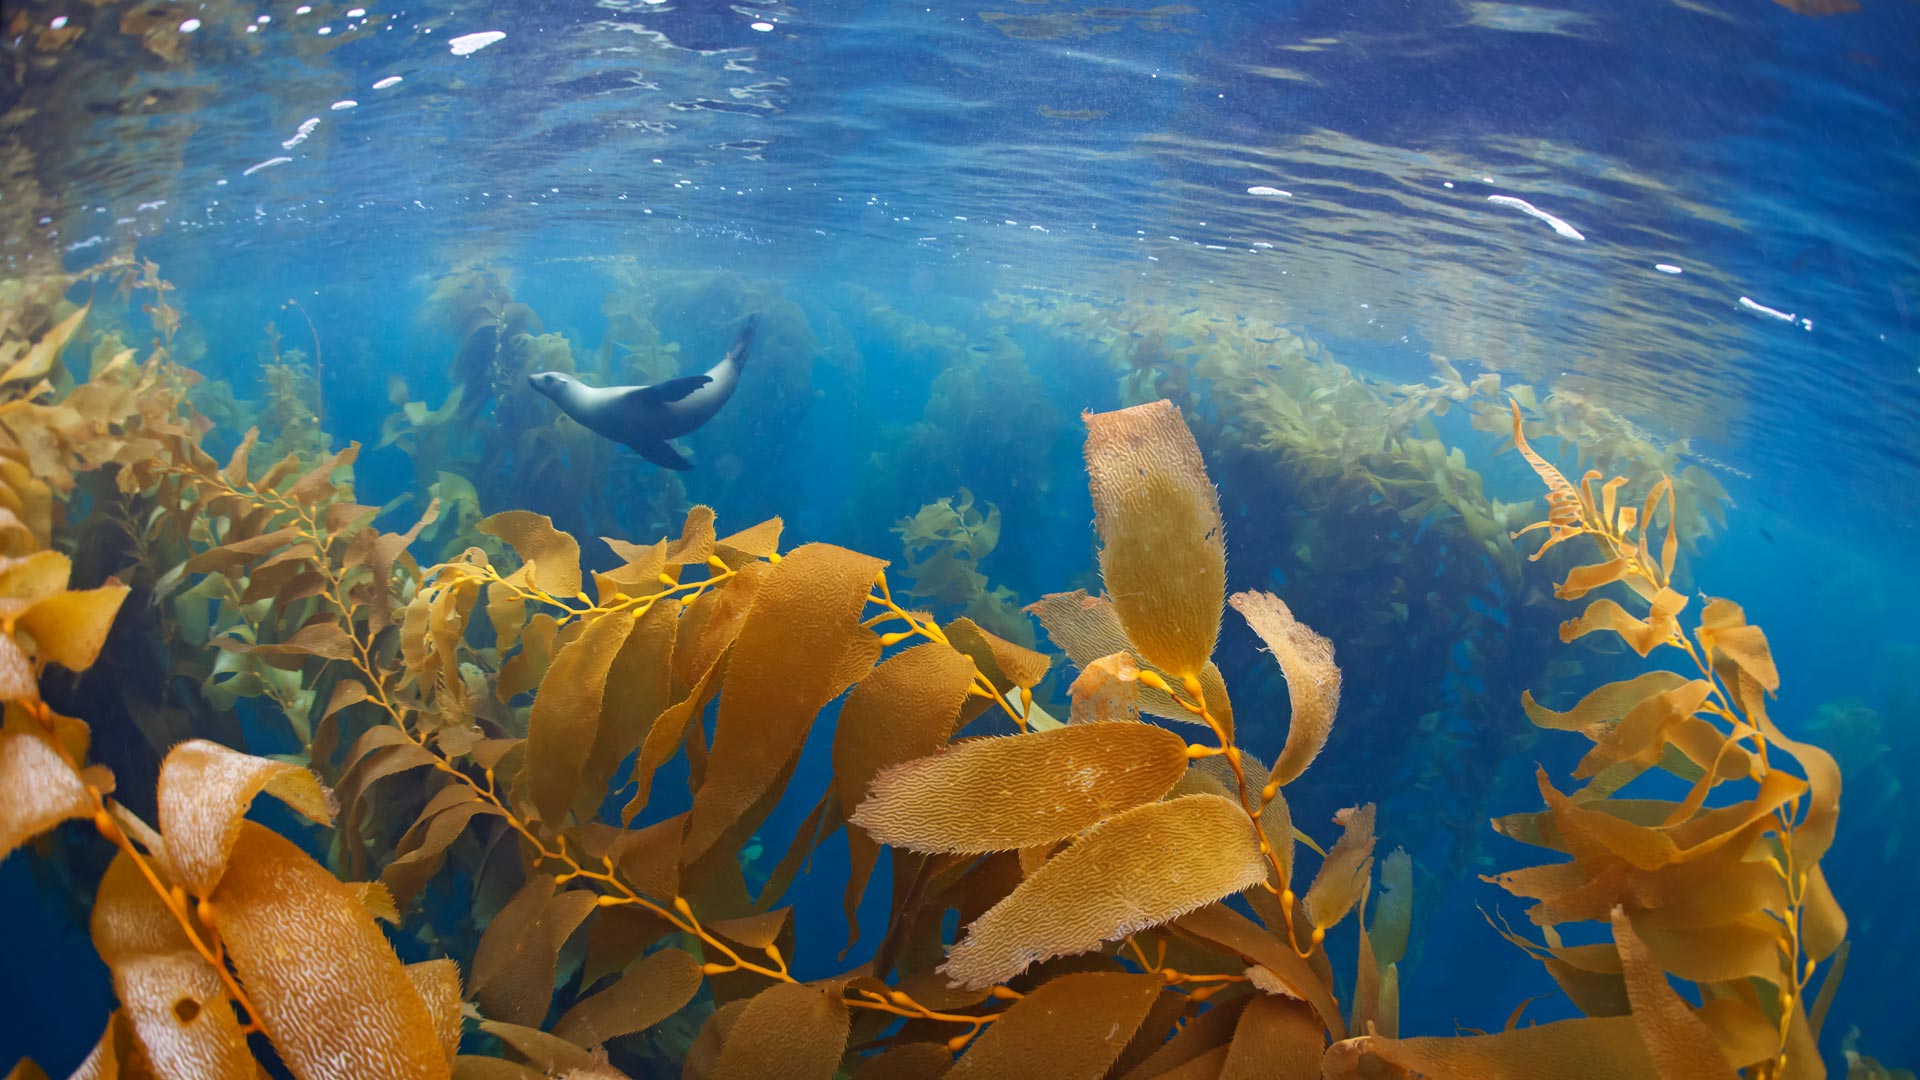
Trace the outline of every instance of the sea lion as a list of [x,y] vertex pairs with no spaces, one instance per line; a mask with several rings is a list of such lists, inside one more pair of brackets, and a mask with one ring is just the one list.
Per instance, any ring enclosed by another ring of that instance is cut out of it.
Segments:
[[655,464],[671,470],[690,470],[693,464],[666,440],[689,434],[711,419],[732,395],[744,367],[757,325],[756,317],[748,317],[727,355],[705,374],[682,377],[647,386],[589,387],[567,374],[551,371],[529,375],[530,386],[554,401],[563,412],[594,433],[630,447]]

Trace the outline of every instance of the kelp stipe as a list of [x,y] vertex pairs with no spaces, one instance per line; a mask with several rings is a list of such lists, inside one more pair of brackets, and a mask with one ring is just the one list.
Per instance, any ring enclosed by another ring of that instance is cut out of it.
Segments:
[[[1595,743],[1574,771],[1585,787],[1562,794],[1541,769],[1537,781],[1548,810],[1496,819],[1494,828],[1511,838],[1570,856],[1570,860],[1500,874],[1486,879],[1536,903],[1527,912],[1545,939],[1540,943],[1503,925],[1499,932],[1542,964],[1586,1017],[1465,1039],[1356,1039],[1329,1057],[1351,1073],[1366,1059],[1425,1074],[1477,1069],[1489,1075],[1569,1075],[1570,1061],[1584,1074],[1773,1078],[1825,1076],[1816,1043],[1845,961],[1846,921],[1819,868],[1836,826],[1841,774],[1829,753],[1783,735],[1766,711],[1780,680],[1764,635],[1731,600],[1709,599],[1690,635],[1681,618],[1690,601],[1670,586],[1684,521],[1670,480],[1658,479],[1638,505],[1619,499],[1627,479],[1589,470],[1576,485],[1530,448],[1518,402],[1509,405],[1514,445],[1548,488],[1548,518],[1514,535],[1545,529],[1547,538],[1532,558],[1559,544],[1591,538],[1603,561],[1570,570],[1554,595],[1572,601],[1610,584],[1622,584],[1647,613],[1639,616],[1611,598],[1597,598],[1559,630],[1564,642],[1601,630],[1615,633],[1642,657],[1666,648],[1682,653],[1691,672],[1659,670],[1601,687],[1563,713],[1522,698],[1529,718],[1542,729],[1579,732]],[[1656,768],[1692,785],[1682,801],[1616,798],[1624,785]],[[1557,927],[1586,920],[1608,924],[1612,944],[1565,946]],[[1747,799],[1709,807],[1714,787],[1750,781]],[[1675,993],[1668,976],[1693,984],[1700,1006]],[[1801,777],[1783,769],[1782,755],[1797,764]],[[1831,958],[1816,992],[1818,966]]]

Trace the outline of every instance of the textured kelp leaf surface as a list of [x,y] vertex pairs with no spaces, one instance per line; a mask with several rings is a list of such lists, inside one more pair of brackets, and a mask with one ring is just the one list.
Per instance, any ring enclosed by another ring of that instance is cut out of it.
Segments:
[[1161,401],[1112,412],[1084,415],[1088,430],[1085,454],[1097,530],[1101,538],[1100,565],[1105,586],[1128,638],[1146,661],[1177,677],[1197,677],[1209,660],[1218,633],[1225,593],[1224,529],[1217,497],[1199,450],[1176,406]]
[[1641,1043],[1632,1017],[1574,1019],[1477,1036],[1408,1038],[1360,1037],[1333,1045],[1322,1064],[1325,1080],[1354,1080],[1378,1075],[1378,1063],[1426,1076],[1466,1080],[1640,1080],[1656,1075],[1653,1062]]
[[170,862],[180,884],[197,897],[209,897],[217,886],[246,814],[256,795],[270,793],[306,818],[323,825],[331,823],[335,808],[332,797],[309,770],[297,765],[235,751],[206,740],[195,739],[173,747],[162,764],[158,791],[159,825],[166,840]]
[[260,825],[245,821],[233,846],[230,862],[211,901],[217,924],[247,994],[261,1012],[258,1018],[285,1063],[299,1080],[343,1080],[371,1076],[410,1080],[440,1080],[451,1073],[436,1021],[371,916],[335,878],[292,843]]
[[1024,1075],[1059,1080],[1099,1080],[1119,1057],[1154,1005],[1163,983],[1153,975],[1116,972],[1081,972],[1050,979],[1013,1004],[945,1075],[953,1080],[998,1078]]
[[1025,880],[1012,893],[974,921],[941,970],[960,986],[981,987],[1006,981],[1040,960],[1089,951],[1104,942],[1160,924],[1263,881],[1266,867],[1251,822],[1238,805],[1214,795],[1200,794],[1138,806],[1099,824]]
[[573,803],[595,742],[610,670],[636,623],[630,614],[616,613],[592,620],[579,637],[562,648],[554,658],[533,705],[528,727],[526,775],[533,801],[544,821],[559,824]]
[[1229,602],[1244,617],[1282,668],[1287,684],[1292,710],[1285,747],[1270,772],[1270,779],[1283,786],[1298,778],[1317,756],[1328,740],[1338,707],[1342,682],[1331,642],[1297,620],[1279,597],[1261,592],[1234,593]]
[[542,874],[530,880],[488,924],[474,955],[471,980],[472,994],[489,1018],[522,1025],[537,1025],[545,1017],[553,993],[558,952],[594,907],[593,893],[577,889],[556,893],[553,879]]
[[94,945],[112,973],[115,991],[158,1076],[170,1080],[251,1080],[256,1068],[218,972],[191,946],[182,928],[125,853],[115,857],[101,881],[91,921]]
[[49,740],[23,731],[0,732],[0,859],[4,859],[14,848],[61,822],[90,815],[94,807],[81,779]]
[[1163,728],[1135,723],[1077,725],[1007,737],[974,739],[881,772],[851,820],[882,843],[921,851],[975,853],[1022,848],[1067,838],[1122,810],[1159,798],[1171,789],[1187,769],[1186,740]]
[[860,624],[868,593],[884,562],[843,549],[815,543],[796,549],[768,572],[735,642],[718,713],[710,762],[693,804],[683,850],[687,863],[699,858],[728,830],[750,829],[759,822],[742,820],[786,769],[802,745],[818,711],[871,668],[881,651],[878,637]]
[[566,1012],[554,1026],[554,1034],[578,1045],[593,1046],[619,1036],[645,1030],[672,1015],[692,999],[702,983],[701,965],[682,949],[666,948],[643,958],[609,987],[584,999]]
[[724,1036],[713,1072],[714,1080],[759,1080],[773,1074],[769,1067],[777,1062],[777,1075],[794,1080],[830,1080],[835,1075],[847,1042],[850,1022],[847,1005],[836,986],[814,986],[792,983],[777,983],[749,999]]

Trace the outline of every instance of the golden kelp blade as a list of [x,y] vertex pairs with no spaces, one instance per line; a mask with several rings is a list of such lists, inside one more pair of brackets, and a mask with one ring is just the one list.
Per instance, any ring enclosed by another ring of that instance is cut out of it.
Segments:
[[757,826],[741,819],[766,793],[802,745],[818,711],[868,671],[880,655],[879,637],[860,623],[868,594],[884,562],[831,545],[811,544],[796,549],[768,572],[735,642],[717,717],[710,764],[693,802],[683,854],[687,864],[699,858],[728,831]]
[[[1128,638],[1111,601],[1079,590],[1069,593],[1049,594],[1025,610],[1039,619],[1051,639],[1082,670],[1100,658],[1125,650],[1139,658],[1139,651]],[[1199,678],[1210,714],[1229,734],[1233,730],[1227,688],[1217,666],[1209,660]],[[1203,723],[1197,715],[1177,703],[1166,691],[1147,686],[1139,687],[1139,703],[1141,712],[1194,725]]]
[[580,552],[577,541],[570,535],[554,528],[551,518],[526,511],[511,510],[489,516],[476,525],[478,532],[499,537],[513,548],[527,566],[532,567],[531,582],[537,588],[557,597],[572,598],[581,593]]
[[645,957],[604,990],[596,992],[570,1008],[553,1027],[554,1034],[578,1045],[595,1046],[619,1036],[648,1029],[680,1010],[699,990],[703,978],[698,961],[683,950],[667,947]]
[[994,1080],[1017,1076],[1045,1077],[1051,1080],[1099,1080],[1125,1049],[1159,995],[1163,981],[1153,975],[1100,971],[1069,974],[1047,981],[1013,1004],[944,1076],[949,1080]]
[[1083,415],[1089,431],[1084,451],[1101,544],[1100,561],[1104,584],[1127,635],[1144,660],[1180,679],[1197,678],[1209,660],[1218,634],[1225,591],[1224,529],[1216,492],[1206,474],[1204,460],[1177,408],[1165,400],[1108,413]]
[[1119,651],[1086,665],[1068,689],[1072,700],[1069,722],[1076,724],[1138,720],[1140,689],[1138,668],[1129,652]]
[[1480,1036],[1408,1038],[1360,1037],[1333,1044],[1322,1064],[1324,1080],[1355,1080],[1381,1075],[1376,1070],[1382,1065],[1429,1077],[1465,1080],[1641,1080],[1658,1074],[1630,1016],[1572,1019]]
[[[761,1080],[774,1074],[790,1080],[833,1080],[846,1045],[850,1024],[847,1004],[835,986],[818,987],[792,983],[777,983],[750,999],[726,1034],[713,1074],[716,1080]],[[768,1067],[778,1061],[777,1071]]]
[[595,910],[595,897],[589,890],[571,889],[556,893],[553,878],[540,874],[529,880],[489,922],[474,953],[469,991],[487,1017],[510,1023],[535,1026],[544,1019],[553,996],[558,952],[581,923]]
[[209,741],[196,739],[174,746],[161,766],[158,794],[159,824],[178,883],[196,897],[210,896],[217,887],[247,811],[256,795],[263,792],[273,795],[304,816],[322,825],[330,824],[337,809],[332,796],[309,770],[292,764],[237,752]]
[[166,1080],[252,1080],[256,1067],[219,974],[193,947],[178,923],[126,853],[118,854],[101,880],[91,922],[94,945],[112,973],[115,991],[158,1076]]
[[526,777],[531,798],[543,821],[556,827],[563,822],[581,786],[581,776],[595,743],[609,671],[637,622],[630,613],[616,612],[590,620],[579,637],[562,648],[554,658],[534,702],[528,725]]
[[445,1080],[451,1072],[434,1018],[373,919],[332,875],[289,841],[261,826],[246,821],[233,847],[229,864],[209,907],[248,997],[260,1010],[258,1021],[297,1080],[345,1080],[373,1076],[407,1080]]
[[1170,791],[1187,768],[1186,741],[1167,729],[1145,724],[1088,724],[1012,736],[970,740],[879,773],[851,820],[882,843],[927,852],[981,853],[1027,847],[1071,837],[1118,812],[1156,799]]
[[1252,591],[1234,594],[1230,600],[1274,656],[1286,678],[1292,709],[1286,744],[1270,773],[1269,782],[1284,786],[1302,774],[1324,746],[1336,716],[1342,683],[1331,642],[1297,620],[1284,602],[1272,594]]
[[1622,964],[1633,1014],[1641,1036],[1654,1061],[1659,1080],[1730,1080],[1735,1074],[1720,1051],[1710,1030],[1673,988],[1664,971],[1654,961],[1645,943],[1637,936],[1633,923],[1622,908],[1614,907],[1611,919],[1613,936]]
[[1269,1080],[1273,1077],[1317,1077],[1325,1049],[1325,1036],[1321,1025],[1304,1003],[1284,997],[1263,994],[1250,1001],[1236,1025],[1218,1080]]
[[4,859],[14,848],[66,820],[90,816],[94,807],[81,778],[47,739],[23,731],[0,732],[0,859]]
[[965,939],[954,946],[941,970],[955,984],[977,988],[1009,980],[1037,961],[1089,951],[1103,943],[1158,925],[1263,881],[1266,869],[1251,822],[1237,804],[1214,795],[1200,794],[1138,806],[1099,824],[1042,867],[969,927]]
[[[833,793],[842,809],[860,806],[874,777],[886,767],[930,754],[946,744],[960,719],[974,680],[975,662],[946,644],[930,642],[901,651],[876,666],[850,691],[837,719],[833,747]],[[856,824],[846,830],[851,864],[844,892],[851,944],[859,936],[858,910],[881,845]]]
[[76,671],[84,671],[92,665],[104,644],[112,623],[130,588],[114,581],[95,589],[63,592],[36,603],[20,617],[19,626],[33,637],[37,657]]
[[1370,873],[1374,834],[1375,806],[1370,803],[1361,807],[1344,809],[1335,814],[1335,821],[1343,826],[1343,832],[1338,842],[1328,853],[1307,892],[1302,904],[1319,940],[1320,932],[1337,924],[1363,895]]
[[451,957],[408,964],[404,970],[434,1020],[446,1058],[450,1065],[457,1056],[463,1028],[463,1007],[460,968]]

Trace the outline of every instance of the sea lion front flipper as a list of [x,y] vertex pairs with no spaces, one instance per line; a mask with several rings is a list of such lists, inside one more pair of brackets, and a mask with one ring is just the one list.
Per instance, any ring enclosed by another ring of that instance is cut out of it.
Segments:
[[703,387],[712,381],[711,376],[704,374],[677,378],[648,386],[634,388],[627,392],[651,403],[662,404],[679,401]]
[[687,471],[693,468],[692,462],[685,455],[669,444],[663,441],[629,443],[628,445],[649,461],[664,468],[677,471]]

